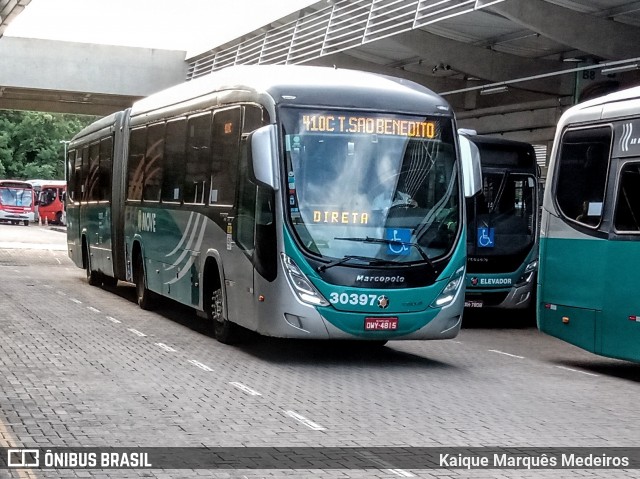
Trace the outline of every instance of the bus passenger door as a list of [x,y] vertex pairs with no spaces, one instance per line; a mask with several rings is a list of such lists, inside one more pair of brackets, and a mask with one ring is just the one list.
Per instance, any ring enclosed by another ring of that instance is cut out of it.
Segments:
[[79,267],[83,267],[82,256],[82,245],[80,233],[80,203],[82,192],[82,158],[81,151],[71,150],[68,154],[67,160],[68,190],[66,201],[67,220],[67,233],[68,253],[71,260]]
[[603,276],[606,280],[605,303],[602,318],[602,330],[601,334],[602,354],[613,357],[638,357],[640,332],[640,289],[637,285],[637,267],[640,263],[640,162],[637,157],[627,161],[619,160],[620,166],[611,170],[616,172],[615,177],[619,178],[616,188],[610,239],[607,243],[607,270]]

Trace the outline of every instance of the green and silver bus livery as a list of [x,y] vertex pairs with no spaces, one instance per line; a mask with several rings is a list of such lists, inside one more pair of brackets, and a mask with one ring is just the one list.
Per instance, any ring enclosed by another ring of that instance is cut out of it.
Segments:
[[275,337],[378,340],[452,338],[459,332],[464,299],[465,246],[463,172],[459,158],[454,116],[447,102],[427,89],[404,80],[347,70],[283,66],[231,67],[140,100],[129,110],[112,115],[81,131],[69,145],[70,201],[68,208],[69,253],[77,265],[86,268],[89,283],[112,283],[119,280],[135,283],[139,306],[151,309],[158,294],[190,306],[208,317],[219,341],[232,343],[241,327]]
[[482,190],[476,195],[467,199],[467,263],[465,308],[478,308],[522,309],[535,307],[536,276],[538,263],[538,241],[539,207],[538,203],[539,171],[533,146],[527,143],[475,134],[469,130],[460,130],[461,152],[479,157],[482,170]]
[[640,298],[635,281],[637,266],[640,262],[640,90],[636,87],[578,104],[563,114],[557,127],[544,196],[540,248],[538,327],[544,332],[599,355],[640,362]]

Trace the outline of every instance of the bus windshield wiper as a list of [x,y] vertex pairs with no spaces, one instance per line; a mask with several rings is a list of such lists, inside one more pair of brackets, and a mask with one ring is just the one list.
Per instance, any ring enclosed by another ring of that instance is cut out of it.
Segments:
[[322,272],[330,268],[347,262],[352,260],[356,260],[368,263],[368,265],[375,265],[394,264],[397,262],[393,261],[387,260],[364,256],[352,255],[345,255],[344,257],[333,261],[327,264],[324,264],[318,267],[318,271]]
[[435,272],[436,270],[434,264],[421,246],[415,242],[408,242],[400,240],[381,238],[374,238],[366,236],[367,237],[336,237],[333,239],[337,240],[354,241],[368,243],[373,243],[397,246],[408,246],[416,248],[416,249],[422,258],[431,268]]

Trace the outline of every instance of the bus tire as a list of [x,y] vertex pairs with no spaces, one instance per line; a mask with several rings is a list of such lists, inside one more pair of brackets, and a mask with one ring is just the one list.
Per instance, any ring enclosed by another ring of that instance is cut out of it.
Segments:
[[103,274],[102,280],[102,284],[107,287],[113,287],[117,286],[117,284],[118,280],[116,278]]
[[61,213],[60,211],[56,213],[55,218],[55,223],[58,225],[62,225],[62,211]]
[[29,222],[28,220],[24,220],[23,224],[25,225],[23,226],[29,226]]
[[85,269],[86,273],[87,283],[92,286],[97,286],[101,285],[100,275],[97,271],[93,271],[91,267],[90,254],[88,245],[85,243],[83,251]]
[[152,310],[154,301],[153,294],[147,287],[144,265],[141,252],[137,254],[135,263],[134,278],[137,302],[141,309],[146,310]]
[[214,280],[208,283],[205,294],[206,308],[206,313],[215,337],[220,342],[224,344],[234,344],[240,339],[239,326],[225,318],[225,303],[224,292],[221,283],[220,278],[216,275]]

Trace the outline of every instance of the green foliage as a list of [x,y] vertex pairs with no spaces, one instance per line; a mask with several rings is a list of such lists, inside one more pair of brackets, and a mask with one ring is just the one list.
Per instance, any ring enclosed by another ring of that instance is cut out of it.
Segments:
[[60,142],[68,140],[80,130],[97,119],[93,116],[5,110],[0,110],[0,178],[27,179],[64,179],[64,144]]

